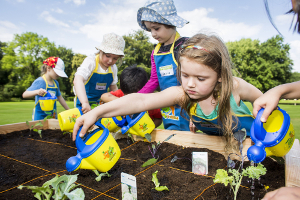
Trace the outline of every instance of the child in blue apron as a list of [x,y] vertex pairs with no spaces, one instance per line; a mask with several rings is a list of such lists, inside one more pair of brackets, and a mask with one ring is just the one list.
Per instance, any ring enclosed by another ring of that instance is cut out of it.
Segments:
[[249,83],[240,78],[232,76],[232,63],[226,46],[219,37],[213,35],[197,34],[186,41],[181,47],[179,51],[179,62],[177,70],[178,76],[178,80],[182,85],[170,87],[160,92],[148,94],[142,94],[138,93],[130,94],[100,106],[85,115],[77,118],[73,131],[73,140],[75,139],[79,127],[83,125],[80,135],[83,136],[90,126],[94,124],[96,119],[105,117],[120,116],[173,105],[178,104],[185,110],[193,121],[197,128],[208,134],[221,135],[225,138],[227,148],[231,147],[231,141],[234,131],[240,129],[245,128],[248,132],[254,119],[248,108],[244,105],[243,101],[254,102],[256,98],[262,95],[261,91]]
[[[178,67],[177,58],[177,54],[179,48],[187,38],[185,37],[180,37],[179,33],[176,30],[177,26],[179,29],[189,22],[176,15],[177,13],[173,0],[165,0],[155,1],[151,0],[146,3],[144,7],[140,8],[137,15],[137,20],[141,28],[147,31],[151,32],[152,37],[159,42],[152,53],[151,58],[151,66],[152,64],[151,76],[148,82],[138,93],[152,93],[159,86],[161,91],[166,89],[172,86],[176,86],[180,85],[176,77],[177,65]],[[182,113],[185,117],[181,116],[181,108],[177,105],[172,105],[161,109],[163,120],[164,128],[170,130],[175,130],[190,131],[188,117],[185,112]]]
[[43,96],[48,92],[54,97],[56,96],[61,105],[68,111],[69,108],[61,94],[58,81],[56,80],[58,77],[62,77],[66,78],[68,77],[64,70],[65,69],[64,62],[60,58],[56,57],[50,57],[43,62],[42,71],[42,76],[36,79],[32,84],[23,94],[23,98],[30,98],[35,96],[35,105],[33,110],[32,119],[33,121],[40,120],[44,119],[45,117],[49,117],[49,115],[53,118],[57,119],[57,115],[56,102],[54,103],[54,107],[52,111],[47,111],[47,112],[42,110],[40,105],[39,98]]
[[118,79],[117,74],[118,70],[115,64],[118,60],[124,56],[125,41],[124,41],[123,37],[117,35],[113,33],[109,33],[104,35],[103,40],[100,46],[96,47],[99,51],[94,55],[88,56],[77,70],[75,74],[74,82],[74,86],[73,90],[75,94],[75,107],[82,107],[82,112],[85,113],[91,110],[91,105],[99,105],[101,94],[108,92],[108,87],[111,91],[115,91],[118,89],[117,85]]

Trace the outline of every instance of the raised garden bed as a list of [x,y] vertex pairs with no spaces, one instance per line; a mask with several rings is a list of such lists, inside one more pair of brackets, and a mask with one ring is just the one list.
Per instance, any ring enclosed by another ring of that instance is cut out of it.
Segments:
[[[143,168],[141,166],[145,161],[151,157],[148,147],[149,143],[140,141],[132,144],[128,139],[119,139],[118,143],[122,151],[120,159],[116,164],[109,172],[112,176],[109,178],[105,177],[99,182],[95,181],[96,175],[91,170],[80,170],[70,173],[66,172],[65,163],[69,157],[76,155],[76,148],[69,135],[63,133],[59,130],[54,129],[59,127],[56,120],[48,120],[44,126],[45,130],[42,131],[42,138],[35,132],[31,131],[23,124],[0,126],[0,174],[0,199],[34,199],[31,190],[25,189],[20,190],[16,188],[20,185],[33,185],[40,186],[46,181],[52,178],[56,175],[71,174],[79,174],[77,182],[84,191],[87,199],[121,199],[120,173],[123,172],[136,176],[137,180],[138,199],[228,199],[228,194],[229,188],[221,184],[214,184],[213,179],[217,169],[221,168],[226,168],[226,159],[222,154],[207,148],[184,147],[168,143],[163,143],[159,150],[160,159],[157,164]],[[285,185],[285,169],[284,165],[278,164],[268,157],[263,163],[268,170],[266,175],[262,176],[260,183],[269,187],[268,191],[276,189]],[[177,160],[174,164],[170,162],[174,155],[181,157],[191,157],[192,151],[204,151],[208,152],[208,158],[209,168],[208,175],[202,176],[191,173],[192,168],[190,160],[184,159]],[[199,146],[196,140],[189,141],[189,135],[195,135],[188,132],[177,133],[169,142],[184,143],[192,143],[184,146]],[[244,179],[238,195],[238,199],[253,199],[249,188],[251,183]],[[161,184],[167,186],[170,191],[158,192],[153,189],[155,184],[151,181],[152,173],[158,170],[158,178]],[[157,141],[163,141],[170,134],[174,131],[160,131],[155,130],[153,134],[153,139]],[[254,199],[262,198],[266,191],[264,187],[256,183],[256,187]],[[218,149],[220,145],[212,145],[207,137],[206,146]],[[248,161],[245,166],[249,165]],[[16,126],[19,130],[15,130]]]

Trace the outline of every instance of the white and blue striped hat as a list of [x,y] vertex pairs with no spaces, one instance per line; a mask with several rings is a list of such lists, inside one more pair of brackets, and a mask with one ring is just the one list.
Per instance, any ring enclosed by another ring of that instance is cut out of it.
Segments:
[[188,21],[178,16],[177,13],[173,0],[150,0],[146,2],[145,6],[139,9],[137,15],[137,19],[139,26],[143,29],[147,31],[149,31],[146,27],[142,21],[146,21],[155,22],[168,25],[174,26],[180,28],[184,26],[185,24],[189,23]]

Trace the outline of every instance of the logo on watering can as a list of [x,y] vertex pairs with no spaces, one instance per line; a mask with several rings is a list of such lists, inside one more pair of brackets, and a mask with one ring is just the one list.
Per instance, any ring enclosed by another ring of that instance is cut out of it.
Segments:
[[108,117],[107,119],[103,121],[104,125],[109,129],[110,124],[111,126],[111,122]]
[[286,144],[285,147],[285,149],[290,149],[292,146],[294,142],[295,138],[294,130],[291,130],[289,133],[290,138],[288,138],[285,144]]
[[77,117],[78,119],[78,115],[74,114],[71,115],[73,116],[69,116],[69,119],[70,123],[74,122],[75,124]]
[[114,147],[109,146],[109,149],[106,151],[104,152],[103,150],[104,159],[109,158],[109,161],[111,161],[114,157],[116,154],[116,152],[114,152]]
[[139,129],[143,130],[141,131],[144,132],[148,130],[148,129],[147,125],[149,124],[144,123],[143,125],[139,124]]

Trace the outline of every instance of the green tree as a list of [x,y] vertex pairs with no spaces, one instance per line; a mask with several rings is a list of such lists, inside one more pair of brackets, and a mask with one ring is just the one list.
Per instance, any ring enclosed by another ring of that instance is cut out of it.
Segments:
[[300,73],[298,72],[293,72],[292,74],[289,82],[293,82],[300,81]]
[[151,54],[154,47],[152,43],[151,44],[149,38],[142,29],[137,31],[134,31],[134,33],[123,36],[124,39],[126,43],[124,53],[125,55],[123,59],[123,62],[118,71],[118,75],[120,75],[123,70],[124,69],[129,66],[136,64],[140,67],[143,67],[146,71],[150,78],[151,68]]
[[259,40],[243,39],[233,42],[229,42],[226,44],[228,48],[233,62],[237,70],[243,79],[255,86],[263,92],[265,92],[270,89],[280,84],[288,82],[291,76],[291,72],[293,63],[289,56],[290,45],[283,43],[283,38],[277,35],[277,36],[267,40],[266,42],[260,43]]
[[78,67],[80,67],[80,66],[84,60],[87,56],[82,54],[77,53],[77,54],[74,55],[72,61],[71,67],[71,71],[72,71],[70,75],[68,73],[69,77],[69,80],[68,80],[72,87],[71,86],[71,91],[69,91],[73,94],[71,95],[74,95],[73,90],[73,85],[74,85],[73,83],[74,77]]
[[2,68],[6,70],[10,70],[11,72],[8,77],[9,81],[5,86],[5,87],[9,88],[9,91],[13,96],[20,97],[25,89],[30,86],[33,81],[41,75],[40,66],[42,65],[42,61],[45,59],[45,55],[48,51],[49,47],[51,44],[48,39],[35,33],[27,32],[20,35],[16,34],[13,41],[9,42],[7,46],[2,48],[4,53],[2,60]]
[[[9,73],[10,75],[10,70],[6,70],[2,68],[2,61],[1,61],[4,55],[4,53],[2,49],[2,48],[6,47],[6,43],[0,41],[0,87],[4,85],[9,82],[8,77]],[[2,92],[2,89],[1,90]]]

